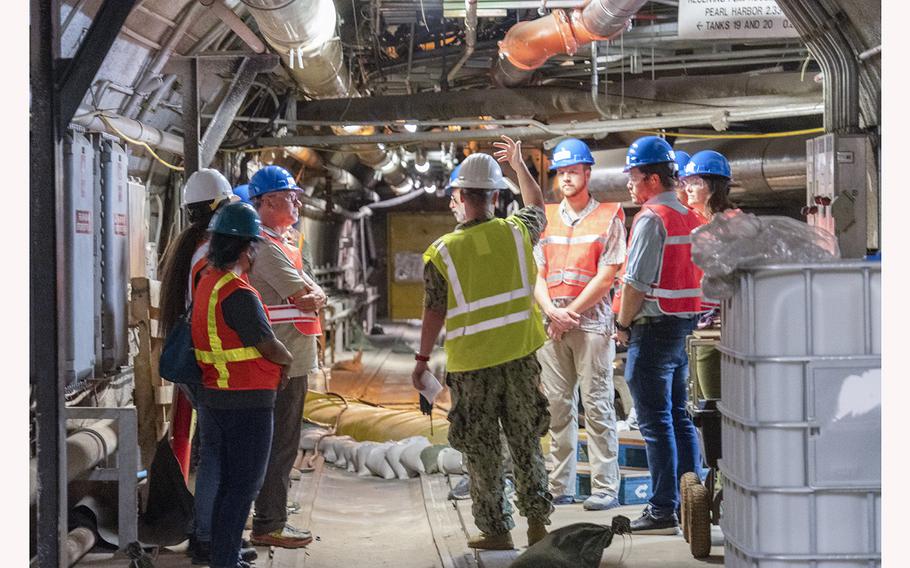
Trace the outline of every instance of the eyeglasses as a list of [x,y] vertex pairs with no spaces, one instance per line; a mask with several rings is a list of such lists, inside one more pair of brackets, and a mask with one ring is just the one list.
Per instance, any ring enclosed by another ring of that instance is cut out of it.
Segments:
[[299,202],[299,198],[296,191],[289,191],[285,192],[274,192],[270,195],[278,196],[280,195],[282,199],[292,203]]

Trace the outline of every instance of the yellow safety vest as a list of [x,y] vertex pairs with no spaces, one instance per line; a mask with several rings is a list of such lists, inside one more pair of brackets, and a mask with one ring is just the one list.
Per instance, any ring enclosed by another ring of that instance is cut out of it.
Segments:
[[491,367],[520,358],[536,351],[546,339],[540,312],[533,298],[533,287],[536,277],[536,269],[527,228],[515,217],[494,219],[444,235],[432,244],[423,255],[424,262],[432,262],[448,283],[445,348],[447,355],[447,369],[451,371],[468,371]]

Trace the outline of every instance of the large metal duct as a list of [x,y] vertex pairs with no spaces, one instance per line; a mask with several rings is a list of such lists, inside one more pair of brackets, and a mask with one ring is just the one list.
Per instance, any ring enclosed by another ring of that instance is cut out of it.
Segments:
[[[716,140],[677,144],[675,148],[692,154],[703,149],[712,149],[720,152],[727,157],[731,165],[734,180],[738,185],[731,193],[733,198],[745,201],[773,200],[806,188],[806,142],[808,135],[783,138],[746,140]],[[630,199],[627,187],[628,177],[622,170],[625,162],[626,148],[594,151],[595,162],[590,183],[591,192],[599,201],[615,201],[624,202]]]
[[500,52],[494,63],[493,79],[496,84],[508,87],[520,85],[527,82],[535,70],[545,63],[547,59],[558,54],[574,55],[578,50],[594,41],[609,39],[623,30],[632,17],[647,0],[591,0],[583,7],[574,9],[570,12],[559,9],[553,10],[548,16],[515,24],[500,43]]
[[[245,0],[246,5],[266,40],[284,61],[290,74],[305,93],[312,98],[350,98],[360,96],[352,89],[348,69],[344,61],[341,40],[336,35],[337,14],[332,0]],[[376,145],[357,145],[350,148],[364,164],[381,172],[384,180],[397,191],[407,190],[411,181],[396,154]]]

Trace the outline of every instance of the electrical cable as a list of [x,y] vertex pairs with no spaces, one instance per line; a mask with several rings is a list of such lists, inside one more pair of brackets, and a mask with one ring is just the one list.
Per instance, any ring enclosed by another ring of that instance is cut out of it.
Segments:
[[112,130],[123,139],[130,143],[144,147],[151,155],[155,159],[163,165],[172,170],[177,171],[184,171],[183,167],[172,164],[163,159],[154,151],[150,145],[142,141],[134,139],[124,134],[112,124],[109,119],[104,115],[98,112],[97,116]]
[[712,134],[693,134],[669,133],[652,130],[634,130],[634,132],[653,135],[678,138],[719,139],[760,139],[786,137],[800,136],[810,134],[823,134],[826,130],[821,127],[808,129],[789,131],[752,134],[729,134],[725,135],[721,134],[716,135]]

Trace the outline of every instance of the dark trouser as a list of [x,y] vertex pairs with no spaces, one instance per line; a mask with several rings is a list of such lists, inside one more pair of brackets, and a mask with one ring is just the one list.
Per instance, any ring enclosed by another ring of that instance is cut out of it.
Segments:
[[255,501],[255,513],[253,523],[253,533],[259,535],[266,534],[283,528],[287,520],[287,501],[290,472],[298,452],[305,396],[307,391],[307,376],[291,377],[288,386],[278,392],[274,415],[274,433],[269,461],[264,483]]
[[210,456],[218,461],[220,468],[220,480],[213,507],[211,527],[211,568],[234,568],[238,562],[243,530],[252,502],[262,485],[271,445],[273,413],[273,408],[235,409],[218,409],[202,406],[199,413],[199,421],[203,445],[209,445],[203,459]]
[[694,330],[696,318],[665,317],[658,320],[633,327],[626,362],[626,379],[634,400],[641,432],[646,444],[646,450],[654,491],[650,502],[653,515],[659,518],[670,516],[679,506],[678,479],[684,472],[697,471],[700,461],[697,433],[686,409],[686,384],[688,360],[685,350],[685,338]]

